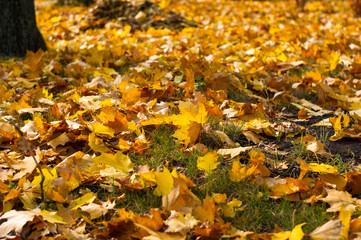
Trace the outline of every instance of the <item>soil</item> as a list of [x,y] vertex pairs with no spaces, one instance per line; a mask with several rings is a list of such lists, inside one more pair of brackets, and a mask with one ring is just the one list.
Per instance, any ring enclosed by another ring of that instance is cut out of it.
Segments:
[[[329,138],[334,134],[334,130],[332,127],[318,126],[312,126],[312,125],[330,117],[335,117],[332,115],[325,115],[321,117],[313,117],[305,121],[296,121],[297,117],[298,116],[294,116],[294,118],[289,118],[291,121],[301,127],[305,127],[304,134],[309,134],[318,138],[318,139],[325,140],[325,150],[333,155],[338,157],[341,161],[345,163],[353,161],[355,162],[355,164],[361,163],[361,142],[356,139],[351,139],[345,138],[335,141],[331,141]],[[289,150],[295,146],[291,143],[301,136],[300,135],[290,138],[283,138],[279,141],[270,138],[269,143],[277,145],[279,151],[291,151]]]

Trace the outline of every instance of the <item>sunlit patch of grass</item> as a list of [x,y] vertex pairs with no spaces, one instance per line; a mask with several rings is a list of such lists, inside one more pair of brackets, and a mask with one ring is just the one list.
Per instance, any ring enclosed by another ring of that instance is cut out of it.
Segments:
[[193,191],[201,200],[216,193],[225,193],[228,197],[229,201],[234,198],[242,201],[243,210],[239,211],[234,218],[225,218],[226,221],[231,222],[234,227],[247,231],[264,232],[274,232],[275,225],[287,230],[291,230],[295,225],[302,223],[307,223],[303,228],[305,232],[311,232],[315,227],[323,224],[329,220],[332,215],[331,213],[326,213],[327,204],[323,203],[318,203],[312,206],[306,203],[300,202],[292,202],[286,199],[274,199],[270,197],[268,189],[264,187],[254,183],[247,179],[242,182],[232,182],[229,177],[230,164],[218,167],[217,171],[209,175],[205,175],[201,182],[199,182],[197,188]]
[[[243,230],[259,232],[272,232],[276,225],[286,230],[290,230],[296,225],[302,223],[308,223],[302,228],[306,233],[311,232],[316,226],[320,226],[329,220],[332,214],[326,213],[327,205],[324,203],[318,203],[312,206],[302,202],[292,202],[285,199],[274,199],[270,197],[268,189],[258,185],[247,179],[242,182],[231,182],[229,175],[229,171],[231,168],[231,161],[219,157],[220,164],[211,174],[207,174],[197,168],[197,158],[202,153],[195,151],[187,152],[182,150],[181,146],[177,142],[172,136],[175,130],[172,126],[160,126],[160,127],[145,130],[148,137],[149,135],[150,147],[147,153],[143,155],[137,154],[130,154],[132,161],[139,165],[143,165],[148,164],[151,168],[155,168],[164,165],[171,169],[175,168],[188,177],[194,182],[195,186],[191,191],[201,200],[218,193],[226,194],[229,202],[234,198],[242,201],[243,210],[239,211],[234,218],[225,218],[226,221],[232,223],[232,226]],[[147,213],[151,207],[161,207],[161,198],[154,195],[152,187],[141,191],[134,191],[120,190],[126,195],[125,199],[117,203],[117,207],[123,207],[138,213]],[[204,132],[200,139],[200,142],[207,145],[210,150],[223,146],[223,143],[217,143],[221,139],[216,139],[216,135],[210,137],[209,133],[216,130],[221,130],[229,136],[232,141],[244,141],[239,125],[232,124],[220,124],[222,121],[215,119],[210,119],[208,123],[211,131]],[[307,151],[305,145],[302,141],[299,143],[295,143],[294,157],[302,157],[307,156]],[[298,174],[291,173],[298,164],[296,163],[289,166],[289,172],[284,174],[288,176]]]

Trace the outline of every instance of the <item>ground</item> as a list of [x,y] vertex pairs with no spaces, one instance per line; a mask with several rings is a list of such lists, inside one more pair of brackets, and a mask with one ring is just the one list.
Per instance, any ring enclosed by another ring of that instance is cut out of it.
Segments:
[[73,5],[61,6],[52,1],[36,0],[38,25],[48,45],[48,51],[28,52],[24,59],[2,59],[0,63],[0,198],[1,202],[0,232],[3,238],[50,239],[151,239],[357,239],[361,231],[360,185],[361,91],[361,20],[355,17],[349,1],[308,1],[303,10],[296,7],[296,1],[235,1],[231,0],[173,1],[99,1],[91,6]]

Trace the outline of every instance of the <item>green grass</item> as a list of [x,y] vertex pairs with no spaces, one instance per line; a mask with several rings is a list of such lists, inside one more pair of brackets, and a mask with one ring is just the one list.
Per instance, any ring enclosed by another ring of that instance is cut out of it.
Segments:
[[[152,130],[150,128],[147,133],[150,137],[151,147],[146,155],[131,155],[132,161],[138,164],[147,164],[153,168],[157,167],[163,164],[168,166],[171,170],[174,166],[181,172],[187,176],[194,182],[196,187],[191,190],[200,200],[217,193],[226,194],[229,201],[234,198],[243,201],[243,210],[237,212],[236,217],[232,218],[225,218],[226,222],[231,222],[234,227],[243,230],[261,232],[272,232],[277,225],[285,230],[290,230],[296,225],[302,223],[307,223],[303,228],[306,233],[310,233],[316,226],[320,226],[329,220],[333,215],[326,212],[327,204],[323,203],[317,203],[312,206],[302,202],[292,202],[285,199],[272,199],[269,194],[266,188],[253,183],[248,179],[240,183],[232,182],[229,178],[229,170],[231,167],[231,161],[219,159],[221,163],[213,173],[208,175],[197,169],[197,156],[201,153],[195,152],[182,152],[180,146],[171,135],[175,132],[171,126],[163,126]],[[147,213],[152,208],[161,206],[161,197],[158,197],[153,194],[153,188],[140,191],[130,191],[122,190],[127,197],[116,205],[122,207],[137,213]],[[237,136],[231,140],[236,140]],[[220,123],[214,122],[212,124]]]
[[198,187],[194,192],[199,198],[203,199],[207,196],[217,193],[223,193],[227,194],[229,200],[235,198],[243,202],[243,210],[239,211],[234,218],[226,218],[226,221],[231,222],[234,227],[243,230],[259,232],[272,232],[277,225],[285,230],[290,230],[296,225],[302,223],[307,223],[303,228],[306,233],[310,233],[316,226],[320,226],[328,221],[333,215],[330,213],[326,213],[327,204],[323,203],[317,203],[312,206],[302,202],[292,202],[285,199],[271,199],[267,189],[263,187],[253,183],[249,179],[239,183],[233,182],[229,179],[228,171],[229,167],[222,167],[215,173],[205,177],[203,184],[198,183]]
[[116,207],[119,208],[124,208],[129,211],[130,210],[134,212],[134,213],[143,214],[149,213],[150,208],[160,208],[162,203],[162,197],[155,196],[153,193],[153,189],[149,188],[144,190],[138,191],[132,191],[122,190],[125,195],[125,199],[119,201]]
[[225,133],[234,143],[238,143],[242,146],[249,145],[249,141],[246,138],[242,133],[242,125],[240,125],[234,122],[228,121],[229,122],[224,122],[218,119],[214,118],[209,118],[208,123],[207,131],[202,131],[199,142],[207,146],[207,147],[211,149],[217,149],[225,147],[225,143],[219,138],[215,132],[216,130],[221,131]]

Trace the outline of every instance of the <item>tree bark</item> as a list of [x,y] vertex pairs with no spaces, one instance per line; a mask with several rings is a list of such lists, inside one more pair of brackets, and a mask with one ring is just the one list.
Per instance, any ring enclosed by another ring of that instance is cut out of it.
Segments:
[[46,44],[40,32],[37,27],[35,12],[34,0],[0,0],[0,56],[18,57],[22,57],[26,55],[26,49],[35,52],[39,49],[46,50]]

